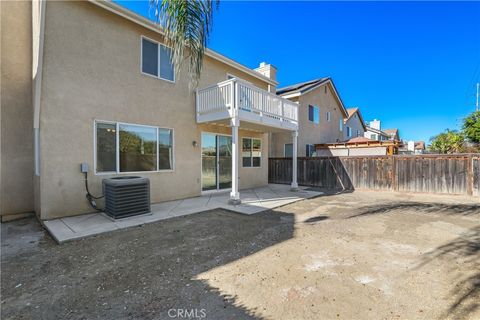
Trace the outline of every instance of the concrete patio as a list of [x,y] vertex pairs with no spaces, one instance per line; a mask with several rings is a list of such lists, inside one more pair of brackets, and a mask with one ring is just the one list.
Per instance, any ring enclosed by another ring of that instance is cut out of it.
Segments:
[[321,192],[311,191],[304,187],[299,187],[299,191],[291,191],[289,185],[268,184],[268,186],[243,190],[240,194],[242,203],[239,205],[232,205],[228,204],[229,196],[229,192],[215,193],[198,197],[152,204],[150,214],[115,220],[111,218],[104,213],[94,213],[62,218],[46,221],[43,224],[55,240],[59,243],[112,231],[168,219],[220,208],[243,214],[249,215],[275,208],[301,200],[311,198],[322,194]]

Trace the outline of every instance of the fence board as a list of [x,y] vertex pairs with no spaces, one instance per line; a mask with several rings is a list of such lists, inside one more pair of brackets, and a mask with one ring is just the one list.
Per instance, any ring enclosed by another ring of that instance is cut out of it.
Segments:
[[[425,155],[407,156],[403,155],[385,156],[322,157],[304,158],[298,158],[298,183],[302,185],[330,189],[349,189],[397,190],[407,192],[466,194],[471,194],[475,196],[480,196],[480,154],[466,154],[464,155]],[[287,184],[291,182],[292,170],[292,158],[269,158],[269,182]]]

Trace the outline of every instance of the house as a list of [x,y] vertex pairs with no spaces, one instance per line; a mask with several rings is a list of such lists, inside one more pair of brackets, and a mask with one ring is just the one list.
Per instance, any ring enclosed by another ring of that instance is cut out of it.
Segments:
[[366,126],[362,116],[359,108],[355,107],[355,108],[347,108],[348,117],[344,120],[343,141],[348,141],[353,138],[358,137],[363,137],[366,130]]
[[[347,111],[331,78],[327,77],[300,83],[277,89],[277,94],[281,97],[286,98],[298,104],[299,111],[298,116],[298,155],[303,156],[312,156],[315,151],[314,145],[318,143],[338,142],[343,140],[343,135],[344,119],[348,117]],[[291,138],[288,134],[282,133],[272,133],[270,139],[271,149],[270,157],[291,157],[293,153]]]
[[400,137],[399,134],[398,129],[384,129],[386,130],[381,129],[381,121],[376,119],[373,120],[368,123],[370,124],[366,126],[366,130],[364,134],[364,138],[365,137],[372,140],[383,141],[389,140],[396,141],[400,141]]
[[316,155],[321,157],[322,156],[362,156],[385,155],[390,155],[397,154],[399,149],[400,143],[396,141],[381,141],[373,140],[363,137],[356,137],[342,143],[316,144]]
[[[1,214],[12,216],[34,211],[42,220],[81,214],[93,211],[85,197],[85,181],[79,165],[84,162],[89,165],[88,181],[92,194],[102,194],[102,178],[135,175],[150,178],[151,202],[158,202],[195,196],[230,189],[230,202],[240,203],[239,189],[267,185],[268,179],[269,132],[284,133],[295,147],[298,127],[298,105],[275,94],[277,84],[275,66],[264,63],[256,69],[250,69],[212,50],[207,50],[197,91],[191,91],[185,70],[176,75],[170,60],[170,49],[164,43],[162,31],[156,24],[112,2],[106,1],[37,1],[30,2],[1,2],[2,69],[1,73],[2,105]],[[292,174],[292,187],[296,188],[296,175]]]

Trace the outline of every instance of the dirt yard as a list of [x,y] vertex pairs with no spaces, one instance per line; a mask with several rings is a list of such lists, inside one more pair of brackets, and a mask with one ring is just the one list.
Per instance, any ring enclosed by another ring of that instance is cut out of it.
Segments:
[[357,192],[324,196],[296,203],[265,213],[249,216],[223,211],[212,211],[174,219],[59,245],[55,244],[33,218],[2,224],[1,301],[2,319],[445,319],[480,319],[480,205],[478,200],[452,196],[404,195],[385,192]]

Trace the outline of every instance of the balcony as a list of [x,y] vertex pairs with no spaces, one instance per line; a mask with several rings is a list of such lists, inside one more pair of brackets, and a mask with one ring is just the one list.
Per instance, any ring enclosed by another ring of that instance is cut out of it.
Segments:
[[298,131],[298,105],[288,100],[254,86],[249,83],[239,79],[233,78],[202,89],[197,90],[196,97],[196,115],[197,123],[214,122],[225,120],[235,119],[272,128],[294,131]]

